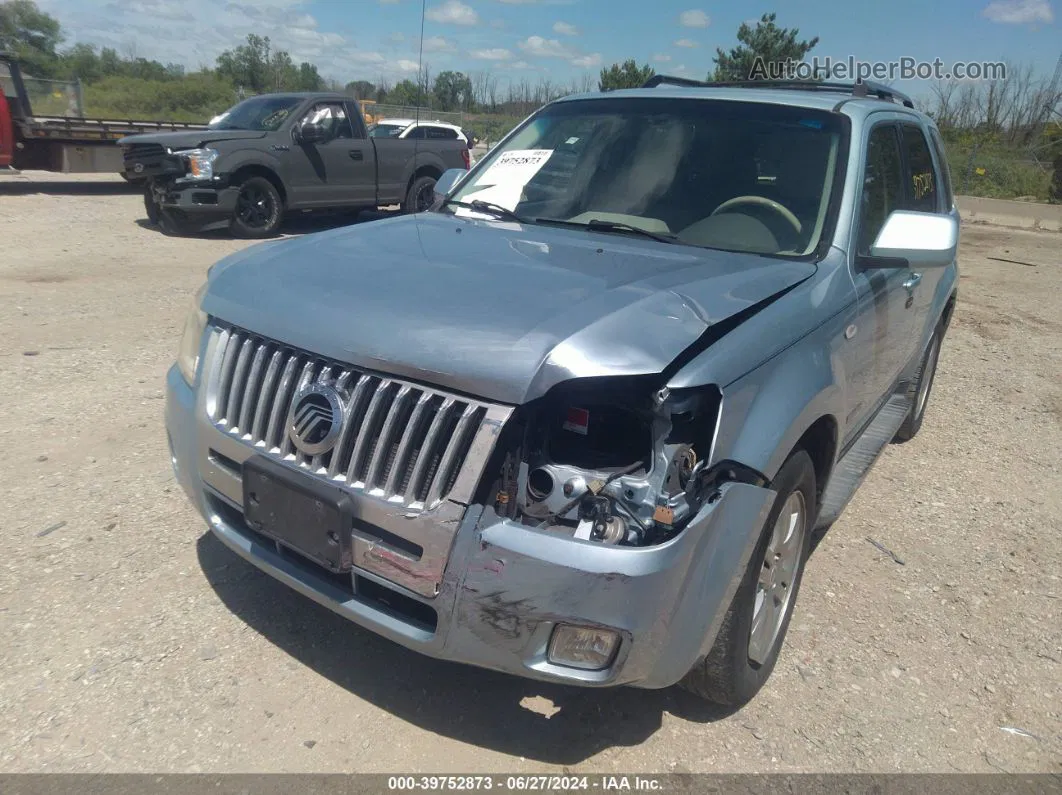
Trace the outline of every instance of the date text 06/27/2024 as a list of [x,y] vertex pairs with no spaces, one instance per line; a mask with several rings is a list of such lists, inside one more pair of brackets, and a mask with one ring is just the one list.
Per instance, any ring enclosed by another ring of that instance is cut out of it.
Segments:
[[539,775],[516,775],[500,776],[484,775],[422,776],[390,776],[387,783],[389,791],[460,791],[489,790],[554,792],[560,790],[586,791],[595,790],[608,792],[615,791],[660,791],[663,787],[662,781],[651,777],[618,775],[575,776]]

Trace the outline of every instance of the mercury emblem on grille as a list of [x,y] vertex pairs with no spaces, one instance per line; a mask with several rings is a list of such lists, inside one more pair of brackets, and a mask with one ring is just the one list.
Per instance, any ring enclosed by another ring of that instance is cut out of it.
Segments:
[[332,386],[323,384],[312,384],[300,390],[293,398],[288,418],[288,433],[295,447],[302,452],[309,455],[320,455],[330,450],[335,444],[341,432],[344,408],[340,395]]

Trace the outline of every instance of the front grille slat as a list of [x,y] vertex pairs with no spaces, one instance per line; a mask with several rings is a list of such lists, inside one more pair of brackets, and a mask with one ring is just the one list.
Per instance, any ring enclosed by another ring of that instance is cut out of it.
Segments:
[[[208,368],[211,417],[216,426],[273,457],[282,459],[314,474],[415,510],[429,509],[447,497],[472,448],[472,440],[493,409],[481,402],[459,398],[433,389],[364,372],[233,327],[216,325],[212,364]],[[298,392],[313,384],[332,386],[339,395],[344,409],[336,445],[320,454],[309,455],[294,446],[287,420]]]
[[415,396],[412,387],[405,385],[400,388],[391,405],[381,428],[373,458],[367,471],[365,485],[368,490],[378,487],[381,481],[387,476],[388,466],[392,461],[392,452],[396,437],[400,431],[399,422],[410,398]]
[[419,397],[405,428],[396,453],[395,459],[384,487],[385,492],[391,495],[398,494],[404,477],[413,461],[413,456],[415,452],[414,443],[435,396],[429,392],[423,392]]
[[241,344],[235,367],[228,398],[227,409],[228,415],[233,421],[233,430],[238,430],[243,434],[243,428],[239,427],[240,405],[243,395],[244,385],[251,360],[254,344],[253,339],[247,338]]
[[263,343],[257,346],[252,361],[242,397],[238,424],[241,434],[252,434],[252,419],[256,406],[264,363],[269,350],[267,345]]
[[267,429],[266,442],[267,449],[278,449],[281,443],[283,428],[287,413],[295,372],[299,363],[298,357],[289,353],[279,385],[274,398]]
[[345,474],[347,462],[351,455],[350,451],[356,437],[356,433],[360,426],[362,416],[374,379],[367,375],[361,375],[352,393],[351,398],[347,405],[347,412],[344,421],[344,427],[333,453],[328,472],[329,478],[335,478],[341,469]]
[[[314,366],[313,360],[309,360],[304,363],[296,386],[294,390],[295,395],[310,384],[313,378]],[[285,427],[285,431],[281,438],[280,449],[281,455],[286,456],[292,453],[293,445],[290,435]]]
[[364,421],[358,433],[357,439],[347,472],[347,478],[350,483],[360,482],[368,470],[369,456],[376,440],[375,430],[383,420],[383,413],[391,395],[393,382],[387,381],[380,384],[373,395],[366,413]]
[[[227,411],[229,393],[241,341],[238,334],[232,333],[224,342],[224,346],[219,353],[222,357],[220,380],[217,392],[217,418],[221,419],[229,416]],[[231,420],[227,423],[231,426]]]
[[271,357],[263,381],[257,402],[251,434],[255,440],[262,440],[268,449],[269,445],[267,433],[269,414],[275,398],[274,386],[284,360],[284,353],[280,350],[275,350]]
[[435,451],[441,436],[443,428],[449,419],[454,409],[459,405],[454,398],[446,397],[438,409],[418,453],[418,457],[415,467],[408,483],[405,495],[408,501],[419,501],[424,488],[423,480],[430,475],[430,469]]

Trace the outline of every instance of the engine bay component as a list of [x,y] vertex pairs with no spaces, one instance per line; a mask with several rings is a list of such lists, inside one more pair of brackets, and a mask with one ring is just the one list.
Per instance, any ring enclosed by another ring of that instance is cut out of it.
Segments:
[[571,533],[575,539],[605,544],[638,546],[660,543],[680,532],[695,514],[706,495],[702,476],[710,459],[722,398],[717,387],[694,390],[584,389],[578,395],[561,389],[524,408],[497,484],[495,508],[499,514],[540,528]]

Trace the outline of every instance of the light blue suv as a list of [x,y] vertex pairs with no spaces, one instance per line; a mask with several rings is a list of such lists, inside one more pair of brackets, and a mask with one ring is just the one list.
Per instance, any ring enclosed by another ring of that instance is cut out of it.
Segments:
[[537,679],[587,686],[685,687],[715,702],[743,704],[762,686],[779,656],[813,534],[836,519],[886,442],[913,438],[923,421],[939,352],[956,300],[959,223],[938,131],[904,96],[877,85],[798,84],[722,86],[658,77],[641,89],[570,97],[547,105],[516,128],[473,169],[443,175],[431,211],[255,246],[218,262],[195,300],[168,384],[167,425],[176,477],[219,540],[260,569],[358,624],[422,653]]

